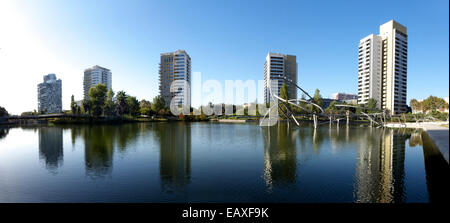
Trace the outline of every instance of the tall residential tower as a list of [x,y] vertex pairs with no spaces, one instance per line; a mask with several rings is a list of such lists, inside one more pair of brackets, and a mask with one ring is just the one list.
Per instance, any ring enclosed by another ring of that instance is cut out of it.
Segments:
[[44,82],[39,84],[38,85],[38,112],[43,113],[58,113],[62,111],[62,82],[60,79],[56,79],[56,74],[49,74],[44,76]]
[[[160,94],[163,98],[165,102],[166,106],[170,106],[171,101],[174,100],[177,105],[188,104],[190,105],[191,92],[190,88],[191,78],[191,59],[189,55],[183,50],[176,50],[178,51],[167,53],[161,53],[161,59],[159,68],[160,82],[160,87],[159,85]],[[188,86],[184,85],[188,83]],[[173,87],[171,92],[171,86]]]
[[380,26],[380,31],[379,35],[370,35],[360,40],[359,47],[358,78],[358,104],[363,104],[367,103],[368,99],[372,98],[376,99],[378,108],[389,110],[391,114],[397,114],[407,112],[406,98],[407,82],[407,36],[406,27],[392,20]]
[[89,68],[84,71],[84,83],[83,88],[84,86],[84,98],[87,99],[89,98],[89,89],[94,86],[98,84],[105,84],[107,88],[107,90],[110,90],[112,86],[112,74],[110,70],[96,65],[95,67]]
[[297,83],[297,68],[296,56],[291,55],[287,55],[276,53],[267,53],[266,60],[264,66],[264,82],[265,86],[264,91],[265,103],[270,103],[269,80],[276,80],[279,82],[276,84],[272,83],[271,92],[279,96],[281,87],[284,82],[287,85],[289,98],[297,98],[297,90],[296,86],[291,84],[283,79],[283,75],[288,79],[292,80],[293,83]]

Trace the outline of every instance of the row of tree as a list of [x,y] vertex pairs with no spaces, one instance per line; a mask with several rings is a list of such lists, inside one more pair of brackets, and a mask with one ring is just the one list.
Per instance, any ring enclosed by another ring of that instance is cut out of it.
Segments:
[[152,114],[167,115],[171,111],[165,105],[164,99],[160,96],[155,97],[152,103],[143,99],[139,102],[135,96],[130,96],[124,91],[120,91],[115,95],[111,88],[108,91],[106,85],[102,84],[98,84],[90,89],[88,94],[89,98],[85,99],[81,102],[81,107],[76,104],[74,100],[74,96],[72,94],[71,103],[71,110],[72,114],[88,114],[96,117],[101,116],[109,116],[107,117],[129,115],[135,117],[141,115],[154,115]]
[[449,108],[449,105],[444,99],[433,96],[429,96],[427,99],[420,101],[413,99],[410,100],[410,105],[414,111],[417,111],[423,113],[427,113],[430,111],[439,111],[437,110],[443,111]]

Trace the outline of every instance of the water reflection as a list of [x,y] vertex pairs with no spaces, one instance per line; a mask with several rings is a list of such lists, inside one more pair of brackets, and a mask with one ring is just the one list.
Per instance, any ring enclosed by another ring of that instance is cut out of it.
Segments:
[[8,135],[9,131],[9,128],[1,128],[0,126],[0,141],[3,137],[4,138]]
[[[94,197],[100,201],[153,202],[190,201],[203,200],[231,202],[241,201],[306,202],[383,202],[392,203],[410,201],[448,201],[449,167],[436,148],[429,146],[423,132],[362,127],[353,125],[322,125],[316,129],[306,123],[299,127],[282,123],[275,126],[262,128],[255,124],[225,124],[169,122],[165,123],[138,123],[115,125],[66,125],[62,127],[36,127],[0,129],[0,158],[10,161],[1,164],[18,171],[0,175],[0,183],[16,184],[10,187],[29,194],[38,191],[69,202],[74,200],[91,201]],[[28,186],[26,182],[36,169],[42,172],[42,164],[51,171]],[[38,151],[40,163],[29,162],[22,151],[36,155]],[[65,174],[51,175],[53,170],[63,170]],[[80,191],[87,192],[76,199],[72,196]],[[21,143],[26,136],[36,141]],[[71,140],[73,150],[67,149],[63,152],[63,146],[70,146]],[[42,188],[40,181],[53,186]],[[64,145],[63,132],[69,133]],[[220,160],[219,165],[211,164],[212,160]],[[109,176],[115,180],[101,180]],[[18,163],[22,168],[13,168]],[[214,194],[208,189],[214,187]],[[241,155],[244,159],[234,159]],[[420,149],[423,144],[423,157]]]
[[170,193],[176,191],[182,191],[186,185],[190,183],[191,171],[191,123],[183,123],[179,122],[172,125],[168,125],[164,123],[157,123],[153,124],[152,129],[154,132],[157,140],[160,144],[160,174],[162,191]]
[[38,132],[39,138],[39,155],[40,159],[44,161],[47,169],[51,171],[51,172],[55,172],[63,163],[63,132],[62,128],[54,127],[41,127]]
[[296,153],[296,143],[297,135],[295,134],[295,130],[287,125],[279,125],[273,126],[262,129],[264,136],[264,179],[270,191],[276,186],[281,186],[295,183],[296,179],[296,168],[297,164]]
[[118,152],[125,153],[130,144],[136,141],[136,140],[139,135],[139,131],[146,131],[144,125],[140,124],[105,125],[88,125],[71,128],[72,144],[75,144],[76,138],[81,137],[84,143],[85,157],[85,163],[86,175],[92,178],[102,178],[111,174],[113,167],[113,159],[115,148],[117,148]]
[[383,129],[371,128],[370,131],[365,131],[365,133],[358,142],[358,148],[355,181],[355,190],[354,194],[356,202],[369,203],[396,203],[404,201],[405,197],[404,188],[404,172],[405,150],[405,142],[411,135],[391,129]]

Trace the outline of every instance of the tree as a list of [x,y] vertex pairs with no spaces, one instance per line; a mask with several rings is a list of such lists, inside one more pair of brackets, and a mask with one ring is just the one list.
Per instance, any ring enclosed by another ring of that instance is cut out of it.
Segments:
[[337,108],[334,106],[339,103],[336,102],[338,101],[332,101],[329,106],[325,109],[325,112],[329,114],[333,114],[337,113]]
[[105,117],[106,116],[114,116],[115,114],[115,110],[114,97],[114,93],[111,88],[110,90],[108,90],[106,97],[106,101],[105,101],[103,109]]
[[[280,89],[280,98],[287,100],[289,99],[288,90],[287,85],[284,83],[283,83]],[[285,107],[283,106],[282,105],[280,109],[281,111],[279,113],[287,114],[287,111]],[[288,108],[290,107],[288,103]]]
[[370,98],[367,103],[367,108],[370,109],[376,109],[377,102],[374,98]]
[[117,113],[121,116],[127,113],[128,113],[128,107],[126,99],[127,97],[126,93],[123,91],[119,91],[116,96],[116,107]]
[[428,113],[428,111],[430,111],[443,110],[448,109],[449,105],[448,104],[444,99],[433,96],[429,96],[428,98],[420,102],[415,99],[410,100],[410,104],[413,110],[417,111],[421,111],[424,113]]
[[71,103],[70,105],[71,109],[71,113],[74,114],[76,113],[77,109],[77,105],[74,100],[74,95],[72,95],[71,98]]
[[286,84],[284,83],[283,83],[280,90],[280,97],[283,99],[288,100],[289,98],[288,93],[288,89]]
[[413,110],[415,111],[422,110],[421,105],[421,103],[415,99],[411,99],[410,101],[410,105],[412,109]]
[[153,103],[151,105],[152,111],[155,113],[160,114],[164,114],[165,102],[161,95],[157,96],[153,99]]
[[0,117],[9,116],[8,112],[7,111],[4,107],[0,106]]
[[442,110],[447,109],[449,105],[448,104],[444,99],[433,96],[429,96],[428,98],[421,102],[424,112],[431,111]]
[[[321,107],[323,106],[323,102],[322,98],[320,94],[320,90],[318,89],[316,89],[315,92],[313,99],[313,103],[314,103],[320,106]],[[311,111],[316,113],[320,113],[320,109],[315,106],[311,106]]]
[[97,85],[89,89],[89,97],[91,102],[92,110],[92,115],[96,116],[100,116],[103,112],[103,107],[105,103],[106,98],[106,94],[107,90],[106,85],[102,84],[97,84]]
[[129,109],[129,114],[134,117],[138,115],[139,113],[139,103],[135,96],[128,96],[126,101]]
[[90,115],[91,113],[91,101],[87,99],[83,99],[82,104],[82,106],[83,112]]
[[140,113],[142,115],[146,115],[148,116],[152,114],[151,104],[152,103],[146,100],[142,99],[139,103]]

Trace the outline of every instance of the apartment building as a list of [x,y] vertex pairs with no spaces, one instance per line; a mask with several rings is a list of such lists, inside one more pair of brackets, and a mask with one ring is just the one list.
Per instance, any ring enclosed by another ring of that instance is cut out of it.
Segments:
[[87,69],[84,72],[84,78],[83,87],[84,95],[84,99],[88,99],[89,97],[89,89],[94,86],[98,84],[102,84],[106,85],[108,91],[112,88],[112,74],[110,70],[106,68],[97,65]]
[[392,114],[396,114],[403,113],[407,111],[406,97],[407,93],[407,31],[406,27],[392,20],[380,26],[379,35],[372,34],[360,40],[358,48],[358,104],[365,104],[371,98],[377,99],[377,107],[383,109],[387,110]]
[[44,76],[44,82],[39,84],[38,85],[38,112],[47,114],[50,113],[60,113],[62,110],[62,81],[59,79],[57,79],[55,74],[49,74]]
[[298,73],[298,65],[296,61],[296,56],[292,55],[286,55],[278,53],[268,53],[265,60],[264,69],[264,81],[265,85],[264,91],[265,103],[269,103],[271,99],[269,90],[271,90],[273,94],[280,95],[280,90],[283,83],[287,84],[289,98],[297,98],[297,90],[296,86],[284,80],[283,76],[288,79],[292,80],[293,83],[297,83]]
[[190,86],[191,80],[191,59],[189,55],[183,50],[178,50],[174,52],[164,53],[161,54],[161,60],[159,66],[160,84],[159,88],[160,94],[163,98],[165,102],[166,106],[170,106],[172,100],[175,100],[174,103],[180,106],[184,104],[189,104],[190,106],[191,94]]

